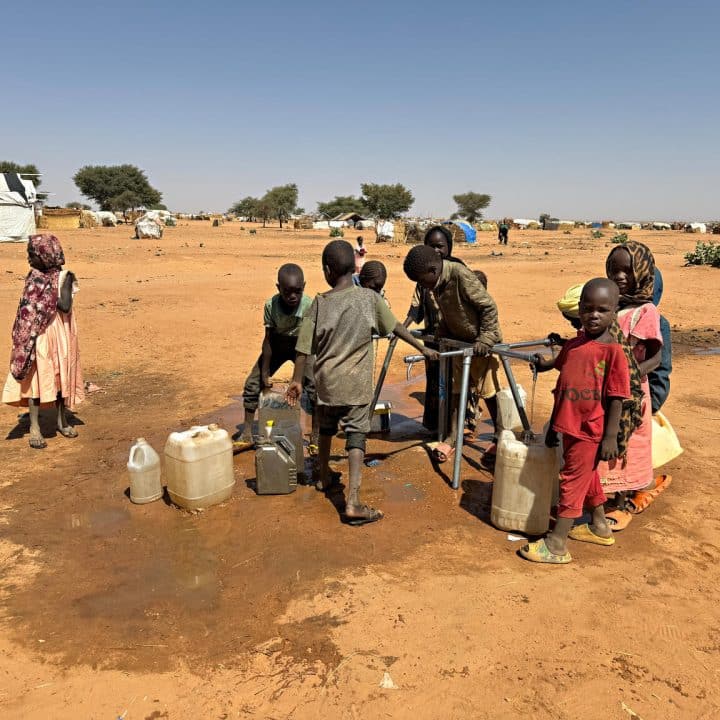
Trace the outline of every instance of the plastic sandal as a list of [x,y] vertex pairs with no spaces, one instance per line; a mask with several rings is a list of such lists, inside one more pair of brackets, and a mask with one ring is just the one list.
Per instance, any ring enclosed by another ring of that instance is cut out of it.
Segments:
[[606,519],[613,532],[619,532],[627,528],[633,518],[632,514],[626,510],[614,509],[605,513]]
[[592,531],[587,523],[573,527],[567,536],[577,541],[590,543],[605,546],[610,546],[614,544],[616,540],[612,536],[607,538],[597,535]]
[[648,490],[639,490],[626,500],[631,514],[640,514],[661,494],[672,484],[672,475],[660,475],[655,478],[655,488]]
[[535,542],[532,542],[522,547],[519,551],[520,555],[526,559],[536,563],[557,564],[566,564],[572,562],[572,557],[568,551],[563,555],[558,555],[551,552],[547,547],[544,538]]

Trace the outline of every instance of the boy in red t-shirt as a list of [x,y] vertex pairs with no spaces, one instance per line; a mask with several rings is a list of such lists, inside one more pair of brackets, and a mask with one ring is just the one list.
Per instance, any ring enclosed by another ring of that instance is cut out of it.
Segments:
[[[560,490],[557,518],[553,531],[543,539],[524,546],[520,551],[523,557],[536,562],[564,564],[572,560],[567,548],[567,538],[608,546],[614,543],[611,530],[605,519],[604,508],[605,497],[597,469],[598,461],[614,459],[618,456],[618,431],[623,399],[631,397],[628,363],[622,348],[610,335],[609,329],[616,317],[619,295],[618,286],[604,278],[595,278],[584,285],[579,305],[579,317],[584,332],[574,339],[567,341],[556,359],[536,356],[536,367],[540,371],[556,368],[560,373],[554,393],[554,407],[545,441],[548,447],[558,446],[558,433],[562,433],[564,466],[560,473]],[[575,519],[582,516],[584,506],[592,511],[592,522],[573,527]]]

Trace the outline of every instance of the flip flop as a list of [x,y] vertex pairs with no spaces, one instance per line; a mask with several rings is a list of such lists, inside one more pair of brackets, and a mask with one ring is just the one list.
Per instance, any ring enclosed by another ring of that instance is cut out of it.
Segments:
[[607,538],[597,535],[592,531],[587,523],[575,526],[569,532],[568,537],[578,541],[590,543],[605,546],[610,546],[614,544],[616,540],[612,536]]
[[58,432],[65,438],[78,438],[78,433],[72,426],[68,426],[64,428],[58,428]]
[[238,453],[243,452],[250,449],[254,447],[254,442],[246,440],[241,439],[233,441],[233,453]]
[[319,448],[317,444],[316,444],[312,442],[308,444],[307,448],[309,457],[315,457],[317,456],[319,452]]
[[639,490],[626,500],[629,507],[629,512],[636,515],[642,513],[661,494],[672,484],[672,475],[660,475],[655,478],[655,487],[650,490]]
[[41,450],[47,448],[47,441],[43,438],[37,439],[39,438],[30,438],[29,442],[29,446],[33,449],[37,450]]
[[619,532],[627,528],[627,527],[633,519],[633,515],[626,510],[614,509],[605,513],[606,520],[610,526],[613,532]]
[[367,505],[361,505],[356,508],[365,514],[358,516],[349,516],[347,513],[343,514],[342,519],[343,523],[353,526],[359,526],[379,521],[384,517],[383,513],[380,511]]
[[437,463],[442,464],[446,462],[453,457],[455,450],[452,446],[447,443],[441,442],[428,443],[428,448],[430,449],[432,457]]
[[519,552],[522,557],[533,562],[551,564],[566,564],[572,562],[572,557],[568,551],[563,555],[559,555],[551,552],[547,547],[544,538],[535,542],[532,542],[520,548]]

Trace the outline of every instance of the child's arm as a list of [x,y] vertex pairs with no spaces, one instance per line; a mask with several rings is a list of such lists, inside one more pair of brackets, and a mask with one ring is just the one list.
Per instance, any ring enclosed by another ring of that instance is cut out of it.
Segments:
[[538,372],[545,372],[555,368],[556,358],[552,356],[543,355],[536,353],[532,364]]
[[617,458],[618,454],[618,439],[619,425],[622,408],[622,398],[616,397],[609,397],[605,417],[605,429],[600,448],[600,459],[607,461]]
[[655,340],[646,340],[646,360],[637,364],[641,375],[643,377],[654,370],[660,365],[662,357],[662,347],[661,343]]
[[475,353],[482,355],[488,355],[493,345],[497,343],[501,337],[500,332],[497,306],[495,302],[472,272],[468,270],[463,274],[461,287],[462,293],[470,304],[478,310],[479,324],[478,334],[475,343]]
[[417,350],[428,360],[434,361],[438,359],[438,354],[437,352],[426,347],[413,336],[402,323],[398,322],[392,332],[398,337]]
[[73,299],[73,295],[72,291],[73,285],[76,280],[75,276],[72,272],[68,271],[65,276],[61,287],[58,294],[57,307],[62,313],[70,313],[72,309]]
[[272,328],[266,327],[262,345],[260,369],[261,381],[261,388],[272,388],[272,382],[270,379],[270,364],[272,355],[271,338],[273,330]]
[[286,395],[287,402],[291,407],[295,406],[302,393],[302,384],[305,372],[306,361],[308,356],[302,353],[296,353],[295,367],[292,380],[287,390]]

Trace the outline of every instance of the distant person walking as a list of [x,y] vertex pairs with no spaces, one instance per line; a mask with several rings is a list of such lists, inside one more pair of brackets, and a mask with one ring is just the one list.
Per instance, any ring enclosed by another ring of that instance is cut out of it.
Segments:
[[504,245],[508,244],[509,227],[506,222],[502,222],[499,226],[498,233],[498,238],[499,244]]
[[367,250],[364,246],[364,241],[361,235],[356,238],[356,245],[354,249],[354,254],[355,274],[360,274],[366,259]]

